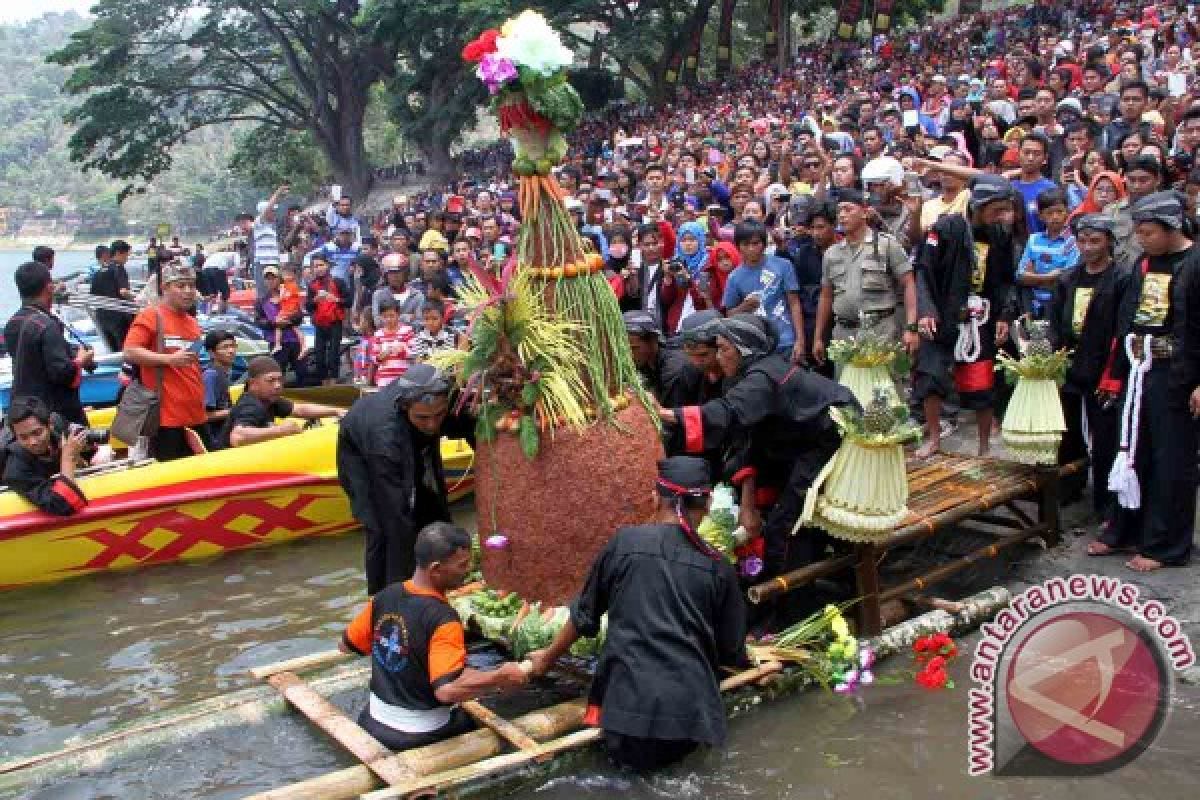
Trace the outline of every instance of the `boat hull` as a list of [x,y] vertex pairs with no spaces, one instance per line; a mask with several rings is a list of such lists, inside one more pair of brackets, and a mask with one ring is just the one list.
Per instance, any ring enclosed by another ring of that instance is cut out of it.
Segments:
[[[14,493],[0,493],[0,590],[63,580],[93,573],[210,558],[227,552],[272,545],[307,537],[338,535],[358,528],[336,474],[337,424],[329,423],[282,440],[81,478],[79,483],[90,502],[80,514],[64,519],[39,512]],[[451,499],[461,499],[472,491],[471,449],[465,442],[444,441],[443,453]]]

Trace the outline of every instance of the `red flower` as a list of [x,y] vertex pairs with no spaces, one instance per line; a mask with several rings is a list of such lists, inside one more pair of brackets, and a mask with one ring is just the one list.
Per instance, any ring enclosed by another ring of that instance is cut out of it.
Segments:
[[489,29],[482,32],[479,37],[466,45],[461,53],[464,60],[471,62],[480,62],[484,56],[497,51],[496,40],[500,34],[497,29]]
[[913,646],[913,650],[918,653],[923,653],[930,649],[930,637],[921,637],[914,642]]
[[926,671],[937,671],[941,670],[944,671],[946,664],[946,659],[941,656],[934,656],[928,663],[925,668]]
[[948,681],[948,673],[943,669],[938,669],[934,670],[927,667],[916,675],[916,682],[925,688],[932,689],[939,689],[945,687]]

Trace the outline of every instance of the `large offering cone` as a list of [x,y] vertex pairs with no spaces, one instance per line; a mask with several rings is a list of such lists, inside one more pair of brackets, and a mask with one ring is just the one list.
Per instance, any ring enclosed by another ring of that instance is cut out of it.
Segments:
[[489,586],[517,592],[530,601],[539,600],[552,605],[563,604],[577,594],[592,561],[619,526],[646,522],[655,510],[653,487],[662,450],[656,426],[641,403],[635,403],[617,414],[616,425],[599,423],[579,432],[565,428],[544,439],[535,459],[526,459],[515,436],[501,436],[491,443],[480,443],[475,460],[478,526],[482,542],[499,533],[508,541],[503,548],[483,547],[483,572]]
[[1059,446],[1066,427],[1057,384],[1053,379],[1020,377],[1008,406],[1002,425],[1002,439],[1012,459],[1023,463],[1041,465],[1053,465],[1057,463]]
[[833,458],[813,514],[813,523],[836,537],[856,542],[877,541],[886,538],[907,516],[908,490],[903,448],[901,444],[870,444],[847,437]]

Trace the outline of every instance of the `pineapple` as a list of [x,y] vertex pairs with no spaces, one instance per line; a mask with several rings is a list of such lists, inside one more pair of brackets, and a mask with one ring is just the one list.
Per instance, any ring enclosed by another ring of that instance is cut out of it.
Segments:
[[888,434],[892,429],[895,418],[891,408],[887,391],[880,386],[873,389],[873,398],[864,411],[862,418],[864,430],[869,434],[876,435]]
[[1049,356],[1053,354],[1053,349],[1048,337],[1049,325],[1047,321],[1040,320],[1029,323],[1029,336],[1025,351],[1025,356]]

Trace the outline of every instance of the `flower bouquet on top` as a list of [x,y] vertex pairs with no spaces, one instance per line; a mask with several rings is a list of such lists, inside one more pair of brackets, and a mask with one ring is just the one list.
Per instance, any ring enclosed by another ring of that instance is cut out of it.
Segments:
[[910,421],[905,406],[893,404],[886,388],[876,386],[873,390],[873,398],[862,413],[836,407],[830,410],[843,435],[842,444],[809,490],[805,510],[797,524],[797,529],[809,521],[836,537],[857,542],[870,542],[885,539],[907,516],[908,489],[903,450],[904,445],[919,438],[920,429]]
[[1004,353],[998,355],[996,368],[1004,371],[1008,382],[1017,382],[1002,423],[1002,439],[1012,459],[1026,464],[1053,465],[1057,463],[1059,446],[1066,427],[1058,389],[1065,379],[1069,359],[1066,350],[1054,351],[1048,337],[1048,323],[1040,320],[1028,324],[1028,336],[1016,339],[1023,357],[1018,360]]
[[580,123],[584,108],[580,97],[567,80],[566,69],[572,63],[573,54],[542,15],[532,10],[526,10],[497,29],[488,29],[463,49],[463,59],[478,64],[476,73],[488,89],[503,132],[512,136],[515,148],[514,172],[520,176],[545,175],[567,154],[566,135]]
[[893,375],[908,373],[910,366],[908,355],[900,341],[890,340],[865,330],[861,330],[855,337],[835,340],[828,347],[828,357],[840,366],[839,382],[851,390],[861,405],[865,407],[874,399],[876,387],[887,390],[891,403],[898,406],[900,402]]

